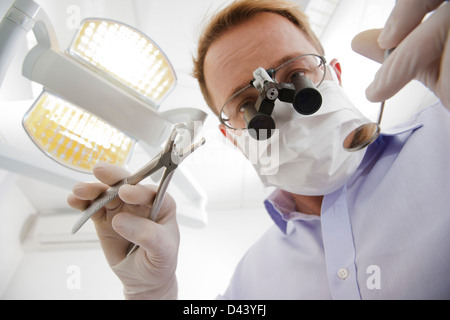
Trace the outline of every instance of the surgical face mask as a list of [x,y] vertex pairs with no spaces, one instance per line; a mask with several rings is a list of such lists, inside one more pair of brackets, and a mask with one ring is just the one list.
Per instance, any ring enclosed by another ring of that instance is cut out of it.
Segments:
[[336,81],[324,81],[318,89],[322,96],[323,102],[319,111],[313,115],[303,116],[297,113],[289,103],[277,102],[274,109],[273,116],[278,128],[271,138],[264,141],[256,141],[246,131],[235,137],[236,144],[251,162],[263,183],[267,186],[274,186],[292,193],[312,196],[329,194],[344,185],[360,164],[365,154],[364,150],[357,152],[349,152],[343,149],[343,142],[351,131],[369,121],[354,106]]

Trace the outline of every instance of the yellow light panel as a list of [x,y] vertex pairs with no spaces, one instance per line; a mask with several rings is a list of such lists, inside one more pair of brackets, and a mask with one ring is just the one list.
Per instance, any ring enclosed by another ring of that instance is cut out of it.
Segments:
[[145,35],[130,27],[117,22],[93,19],[85,20],[68,51],[73,56],[92,67],[106,74],[115,81],[131,90],[136,94],[149,101],[155,106],[159,106],[163,99],[174,87],[176,83],[176,75],[169,61],[157,45]]
[[106,162],[121,166],[126,165],[134,148],[135,140],[91,114],[49,93],[44,91],[24,117],[23,122],[24,128],[35,144],[51,158],[64,165],[83,172],[91,173],[94,165],[100,161]]

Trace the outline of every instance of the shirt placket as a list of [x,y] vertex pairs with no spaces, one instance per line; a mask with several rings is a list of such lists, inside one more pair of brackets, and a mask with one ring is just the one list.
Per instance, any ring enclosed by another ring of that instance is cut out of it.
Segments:
[[355,260],[355,249],[346,199],[345,188],[344,187],[329,195],[325,196],[322,204],[321,221],[324,248],[328,280],[331,294],[334,299],[361,299],[357,279]]

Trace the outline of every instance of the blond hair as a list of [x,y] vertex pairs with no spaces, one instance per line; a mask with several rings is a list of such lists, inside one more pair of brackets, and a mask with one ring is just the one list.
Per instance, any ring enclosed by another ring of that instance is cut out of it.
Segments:
[[282,0],[236,0],[227,7],[215,15],[204,30],[199,39],[197,56],[194,59],[194,67],[193,76],[198,80],[202,93],[207,104],[213,111],[217,113],[213,105],[212,100],[207,88],[204,70],[204,64],[206,55],[211,45],[222,35],[227,31],[253,17],[258,13],[265,12],[269,12],[278,14],[286,18],[293,23],[302,31],[311,42],[311,44],[315,47],[319,54],[324,55],[324,50],[319,40],[312,30],[309,24],[308,18],[297,4],[290,1]]

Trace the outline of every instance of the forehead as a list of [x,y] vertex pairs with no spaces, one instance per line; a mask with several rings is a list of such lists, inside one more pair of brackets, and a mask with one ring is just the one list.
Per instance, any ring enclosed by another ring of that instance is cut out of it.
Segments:
[[204,69],[207,88],[217,111],[219,111],[224,102],[231,96],[234,91],[249,84],[254,70],[259,67],[267,68],[275,68],[283,58],[296,56],[301,54],[318,52],[299,28],[287,19],[274,13],[259,13],[252,18],[226,32],[213,43],[206,56]]

